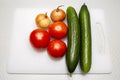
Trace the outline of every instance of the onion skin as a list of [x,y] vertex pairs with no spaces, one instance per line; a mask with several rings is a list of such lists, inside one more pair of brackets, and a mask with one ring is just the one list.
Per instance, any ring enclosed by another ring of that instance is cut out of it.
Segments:
[[43,13],[37,15],[35,20],[37,25],[42,28],[46,28],[49,27],[50,23],[50,19],[47,15],[47,13],[45,14],[41,14]]
[[65,11],[61,9],[59,9],[59,7],[62,7],[60,6],[59,5],[57,9],[55,9],[53,10],[50,15],[51,19],[53,22],[62,21],[65,19],[66,15]]

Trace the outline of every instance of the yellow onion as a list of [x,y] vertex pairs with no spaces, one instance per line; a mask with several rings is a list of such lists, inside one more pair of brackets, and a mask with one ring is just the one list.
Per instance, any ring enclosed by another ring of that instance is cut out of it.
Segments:
[[65,11],[62,9],[59,8],[64,5],[61,5],[56,8],[57,9],[52,10],[51,14],[50,15],[51,19],[53,22],[62,21],[65,19],[66,15]]
[[37,15],[35,20],[37,25],[42,28],[46,28],[49,27],[50,23],[50,19],[47,15],[47,13],[43,14],[44,13],[41,13]]

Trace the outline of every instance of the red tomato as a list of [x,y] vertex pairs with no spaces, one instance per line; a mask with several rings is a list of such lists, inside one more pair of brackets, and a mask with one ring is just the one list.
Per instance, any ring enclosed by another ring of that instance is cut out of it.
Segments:
[[36,48],[43,48],[47,47],[50,41],[50,37],[49,33],[45,30],[40,29],[36,29],[32,31],[30,35],[30,41],[32,45]]
[[49,44],[47,49],[48,53],[49,54],[53,57],[55,58],[59,58],[63,57],[65,53],[67,48],[65,43],[63,41],[59,40],[52,40]]
[[54,22],[54,23],[50,25],[48,30],[51,36],[57,39],[61,39],[64,38],[67,34],[67,29],[68,31],[67,26],[64,22]]

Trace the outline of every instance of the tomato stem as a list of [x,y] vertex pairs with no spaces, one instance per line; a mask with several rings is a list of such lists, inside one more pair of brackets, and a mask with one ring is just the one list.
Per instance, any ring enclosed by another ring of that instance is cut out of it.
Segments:
[[58,6],[56,11],[58,12],[60,7],[64,6],[65,5],[61,5],[59,6]]

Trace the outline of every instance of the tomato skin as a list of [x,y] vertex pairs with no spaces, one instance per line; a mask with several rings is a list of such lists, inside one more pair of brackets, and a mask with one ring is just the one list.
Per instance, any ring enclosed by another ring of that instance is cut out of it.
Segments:
[[50,25],[48,30],[51,36],[57,39],[61,39],[65,37],[67,34],[68,29],[66,24],[64,22],[58,21],[60,22],[54,22],[54,23]]
[[48,45],[50,41],[50,37],[49,33],[45,30],[40,29],[36,29],[32,31],[30,35],[30,41],[32,45],[36,48],[46,48]]
[[59,58],[63,57],[67,49],[67,47],[65,43],[61,40],[55,40],[57,39],[53,40],[49,43],[47,50],[49,55],[55,58]]

